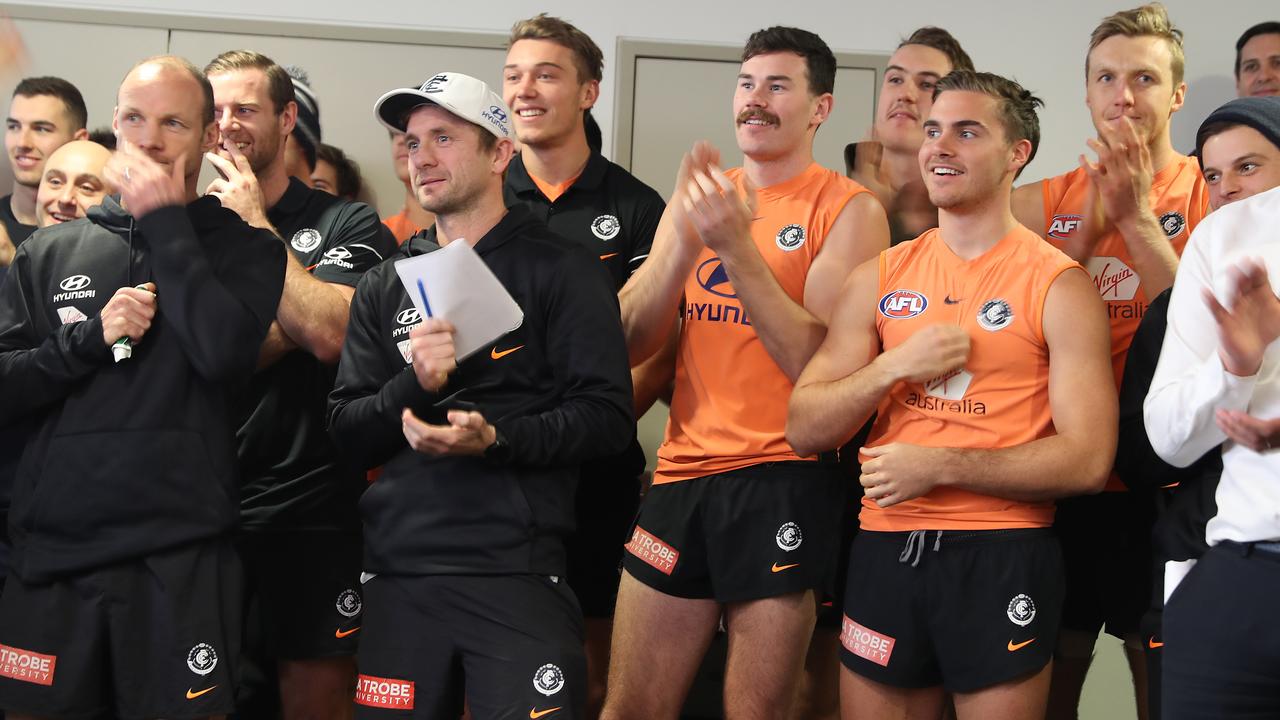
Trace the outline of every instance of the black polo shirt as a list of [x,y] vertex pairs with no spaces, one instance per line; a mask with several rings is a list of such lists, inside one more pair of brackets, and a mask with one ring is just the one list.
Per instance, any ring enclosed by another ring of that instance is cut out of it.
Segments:
[[621,289],[629,277],[648,255],[665,205],[659,194],[618,165],[593,152],[581,174],[569,189],[553,202],[544,195],[531,178],[519,156],[510,163],[504,189],[507,207],[522,203],[558,234],[579,243],[603,261],[617,289]]
[[[20,222],[13,213],[11,204],[12,194],[0,198],[0,221],[3,225],[15,249],[19,246],[38,228],[34,225],[27,225]],[[0,267],[0,283],[3,283],[8,267]]]
[[[295,349],[254,375],[250,387],[237,405],[239,429],[237,435],[242,487],[242,521],[247,531],[304,530],[359,530],[356,502],[366,486],[363,471],[342,465],[325,427],[326,399],[335,379],[336,367],[325,365],[305,350]],[[308,188],[294,178],[283,196],[266,214],[298,261],[322,282],[355,286],[364,272],[392,254],[397,244],[371,207]]]

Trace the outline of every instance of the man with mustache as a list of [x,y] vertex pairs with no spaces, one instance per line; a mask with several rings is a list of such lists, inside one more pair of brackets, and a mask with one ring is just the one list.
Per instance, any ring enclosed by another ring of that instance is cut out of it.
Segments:
[[[1170,117],[1182,107],[1186,90],[1181,32],[1172,25],[1163,6],[1152,4],[1110,15],[1093,31],[1085,65],[1086,99],[1098,137],[1087,142],[1097,154],[1097,163],[1081,158],[1081,167],[1062,175],[1018,188],[1013,197],[1013,210],[1020,221],[1085,266],[1106,305],[1111,326],[1114,381],[1120,387],[1128,347],[1150,300],[1171,285],[1180,254],[1192,230],[1208,210],[1208,193],[1196,159],[1175,152],[1170,141]],[[1124,641],[1140,707],[1146,695],[1143,651],[1137,625],[1149,599],[1152,505],[1145,493],[1130,493],[1114,473],[1101,496],[1060,501],[1055,523],[1062,536],[1067,586],[1049,717],[1073,719],[1100,629]]]
[[715,149],[700,143],[685,158],[650,256],[621,291],[623,321],[633,366],[657,353],[673,332],[679,332],[671,416],[652,488],[647,492],[624,558],[604,718],[674,718],[723,615],[730,639],[723,700],[728,717],[759,714],[763,707],[778,718],[787,716],[814,625],[816,605],[830,594],[848,480],[829,452],[820,460],[803,460],[785,441],[786,400],[800,371],[825,335],[831,309],[851,269],[888,246],[888,227],[881,204],[863,187],[814,162],[813,137],[832,112],[836,58],[818,35],[796,28],[772,27],[752,34],[745,47],[733,103],[737,142],[744,155],[743,169],[723,172]]

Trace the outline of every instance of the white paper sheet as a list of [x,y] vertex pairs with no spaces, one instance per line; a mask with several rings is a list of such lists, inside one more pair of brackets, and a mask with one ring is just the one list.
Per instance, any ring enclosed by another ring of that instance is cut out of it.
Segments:
[[520,326],[523,320],[522,310],[468,242],[457,238],[440,250],[395,262],[395,269],[402,283],[422,317],[436,317],[448,320],[456,329],[454,340],[456,358],[459,362]]

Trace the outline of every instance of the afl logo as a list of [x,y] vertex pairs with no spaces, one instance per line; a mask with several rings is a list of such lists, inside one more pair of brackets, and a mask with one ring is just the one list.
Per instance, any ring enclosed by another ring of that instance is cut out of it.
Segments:
[[421,316],[419,312],[416,308],[409,308],[398,313],[395,320],[398,325],[413,325],[421,322]]
[[1055,215],[1048,230],[1047,235],[1054,238],[1061,239],[1069,239],[1082,223],[1082,216],[1073,214],[1062,214]]
[[592,233],[599,239],[605,241],[611,240],[619,234],[620,230],[620,223],[616,216],[607,214],[599,216],[593,220],[590,226]]
[[199,643],[190,650],[187,657],[187,665],[192,672],[202,676],[208,675],[216,667],[218,660],[217,654],[212,646],[206,643]]
[[1010,621],[1021,627],[1025,627],[1033,621],[1036,613],[1036,608],[1034,603],[1028,595],[1024,594],[1019,594],[1011,599],[1007,607],[1007,615]]
[[805,230],[802,226],[795,224],[791,224],[782,228],[778,233],[776,237],[776,243],[779,248],[785,252],[790,252],[802,246],[806,238]]
[[777,546],[784,551],[790,552],[796,549],[801,545],[803,537],[799,526],[793,522],[786,522],[778,530],[775,537]]
[[1014,318],[1014,314],[1008,303],[1002,299],[997,298],[985,302],[977,316],[978,324],[985,329],[992,332],[1000,330],[1009,325]]
[[299,252],[310,252],[316,249],[320,245],[322,238],[320,234],[317,230],[309,228],[304,228],[297,231],[294,235],[291,241],[292,247]]
[[923,294],[909,290],[894,290],[884,295],[879,302],[879,312],[888,319],[908,319],[920,315],[927,309],[928,301]]
[[71,276],[66,278],[60,282],[59,286],[62,290],[70,292],[84,289],[91,284],[91,277],[81,274]]
[[548,663],[543,665],[537,670],[533,679],[533,684],[536,690],[545,696],[550,696],[560,691],[564,685],[564,674],[556,665]]
[[736,299],[736,294],[731,285],[726,271],[719,258],[714,257],[700,264],[696,273],[696,278],[703,289],[712,294],[726,298]]
[[336,609],[343,617],[350,618],[359,614],[362,609],[362,601],[358,593],[352,589],[347,589],[338,595],[336,602]]
[[1161,227],[1168,238],[1173,238],[1179,235],[1184,229],[1186,225],[1185,217],[1179,212],[1174,211],[1163,214],[1160,218]]

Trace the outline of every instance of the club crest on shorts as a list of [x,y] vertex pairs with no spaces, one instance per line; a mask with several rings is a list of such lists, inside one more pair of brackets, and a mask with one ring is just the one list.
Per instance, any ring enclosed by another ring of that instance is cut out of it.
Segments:
[[1014,314],[1010,306],[1005,300],[997,298],[989,300],[983,304],[977,316],[978,324],[986,330],[994,332],[1002,329],[1008,326],[1014,318]]
[[1160,218],[1160,224],[1164,232],[1168,238],[1173,238],[1178,236],[1184,229],[1186,225],[1186,221],[1185,216],[1181,213],[1176,211],[1172,211],[1163,214]]
[[800,247],[804,244],[806,237],[806,233],[803,226],[796,224],[789,224],[782,228],[778,233],[775,240],[777,247],[785,252],[790,252]]
[[187,658],[187,665],[192,672],[198,675],[205,676],[212,672],[216,666],[218,661],[217,653],[209,643],[197,643],[189,652]]
[[778,530],[775,537],[776,543],[783,551],[790,552],[796,549],[801,545],[803,538],[802,532],[797,524],[793,522],[785,522]]
[[590,228],[593,234],[599,239],[603,241],[611,240],[619,234],[621,227],[618,217],[608,214],[597,216],[591,223]]
[[317,230],[310,228],[304,228],[297,231],[291,239],[291,244],[293,248],[299,252],[310,252],[316,249],[322,241],[322,236]]
[[560,668],[554,664],[548,663],[538,668],[533,679],[533,685],[538,692],[548,697],[560,691],[564,685],[564,675]]
[[1007,615],[1010,621],[1021,627],[1025,627],[1034,620],[1036,612],[1035,604],[1028,595],[1020,593],[1012,598],[1007,607]]
[[339,594],[336,601],[336,608],[339,614],[347,618],[354,617],[360,613],[362,609],[362,600],[359,594],[353,589],[348,588]]

